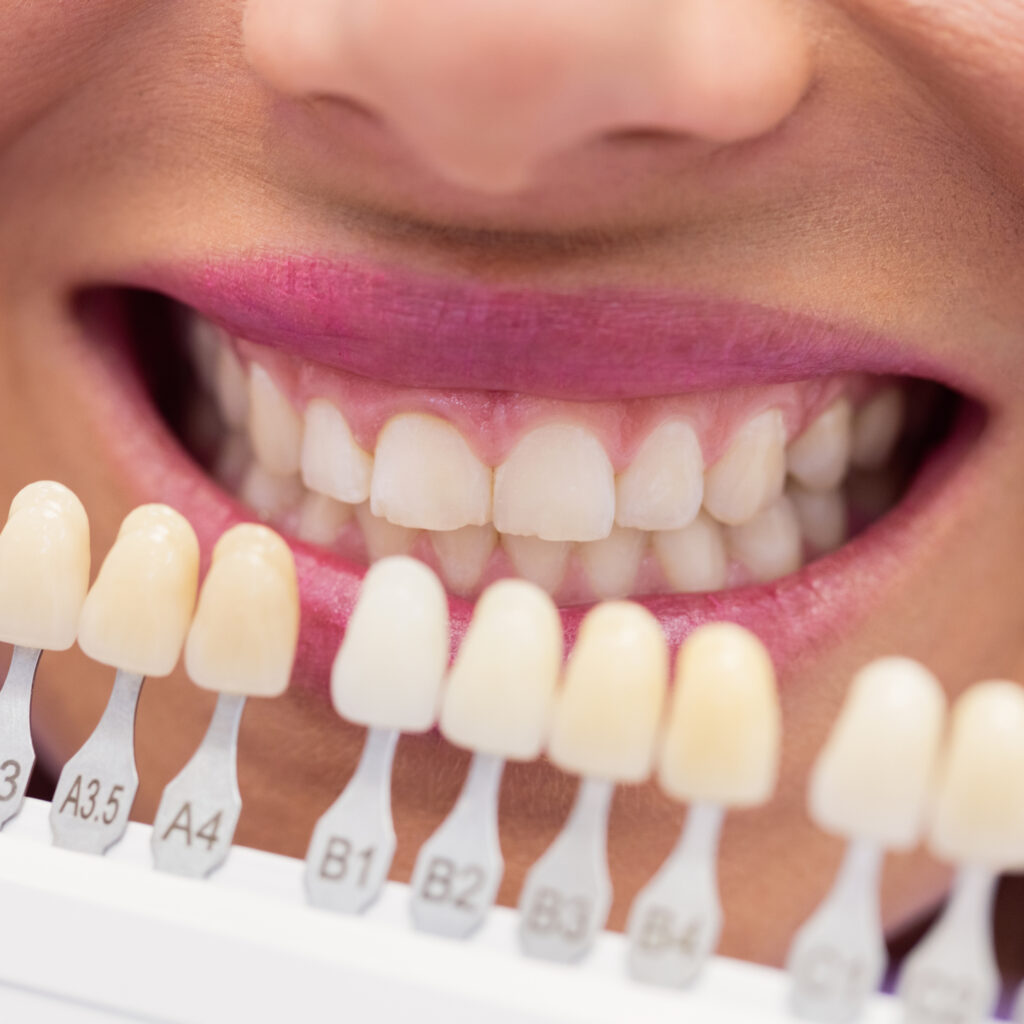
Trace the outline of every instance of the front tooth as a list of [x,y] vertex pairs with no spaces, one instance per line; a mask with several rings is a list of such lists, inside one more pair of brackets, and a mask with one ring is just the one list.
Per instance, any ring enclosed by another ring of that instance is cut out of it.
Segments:
[[850,461],[852,412],[849,400],[844,397],[837,400],[815,419],[807,429],[789,445],[787,452],[788,472],[807,488],[815,490],[827,490],[836,487],[845,475]]
[[537,584],[549,593],[555,593],[561,585],[565,575],[570,549],[569,542],[544,541],[538,538],[512,535],[504,535],[502,539],[502,545],[509,557],[518,575]]
[[615,527],[606,539],[581,544],[578,550],[587,579],[596,597],[603,599],[627,596],[632,591],[644,552],[647,534],[638,530]]
[[74,643],[82,604],[87,593],[90,562],[88,518],[82,504],[69,489],[56,482],[40,481],[24,487],[12,501],[6,524],[0,533],[0,640],[25,647],[58,650],[67,649]]
[[820,491],[810,491],[794,485],[786,491],[794,506],[802,535],[806,543],[818,553],[826,553],[839,547],[846,541],[848,528],[847,504],[844,494],[840,490]]
[[949,861],[997,870],[1017,869],[1024,860],[1024,690],[1013,682],[991,681],[971,686],[954,704],[949,737],[941,766],[928,843],[934,853]]
[[220,345],[217,356],[215,372],[215,391],[219,410],[226,424],[235,428],[244,428],[248,422],[249,402],[249,382],[245,371],[230,345],[225,343]]
[[702,511],[693,522],[680,530],[659,532],[652,534],[653,548],[665,578],[674,591],[682,593],[694,593],[715,591],[723,588],[727,580],[728,563],[722,527]]
[[259,463],[253,463],[246,472],[239,490],[239,498],[253,510],[261,520],[279,520],[296,506],[302,499],[304,491],[297,476],[279,476],[270,472]]
[[522,437],[496,472],[494,479],[494,524],[500,533],[538,537],[550,541],[588,541],[606,538],[612,528],[615,510],[615,483],[612,465],[602,445],[590,431],[572,424],[556,423],[537,428]]
[[681,646],[677,658],[672,704],[658,764],[659,781],[666,792],[682,802],[704,802],[727,806],[753,806],[767,801],[775,786],[780,751],[781,719],[774,670],[769,654],[755,635],[732,623],[716,623],[696,629]]
[[381,430],[376,445],[370,495],[371,508],[374,514],[402,526],[440,531],[453,530],[467,525],[482,526],[491,520],[492,471],[472,451],[460,432],[451,424],[437,417],[418,413],[394,416]]
[[408,554],[412,549],[419,534],[418,531],[395,525],[382,518],[376,517],[370,512],[369,502],[355,506],[355,516],[362,532],[369,562],[374,562],[391,556]]
[[903,391],[897,387],[889,387],[880,391],[857,410],[853,421],[851,457],[853,464],[863,469],[879,469],[887,462],[903,426],[905,410]]
[[341,530],[352,517],[352,507],[337,501],[323,494],[308,492],[301,502],[297,531],[298,537],[309,543],[327,546],[333,544]]
[[698,514],[703,499],[704,469],[702,453],[696,433],[687,422],[679,420],[670,420],[661,424],[644,440],[629,466],[618,478],[616,493],[616,521],[619,525],[648,531],[677,529],[688,525]]
[[488,587],[478,601],[448,678],[439,725],[447,740],[460,746],[506,759],[533,760],[539,757],[549,723],[552,702],[562,663],[562,625],[557,610],[545,591],[523,580],[502,580]]
[[621,782],[642,782],[650,772],[667,684],[668,649],[657,619],[639,604],[618,601],[599,604],[584,617],[565,669],[562,689],[556,702],[548,747],[550,759],[564,771]]
[[431,542],[438,559],[442,576],[450,590],[458,594],[468,594],[475,589],[481,578],[497,542],[497,534],[492,525],[488,524],[483,526],[466,526],[456,530],[432,533]]
[[757,582],[768,582],[796,571],[802,564],[802,537],[795,509],[788,497],[782,496],[747,523],[726,528],[727,551],[738,561],[743,564]]
[[857,673],[830,734],[814,766],[808,792],[810,818],[823,830],[850,839],[867,839],[889,848],[908,849],[918,843],[928,802],[946,711],[946,700],[940,684],[924,667],[908,658],[889,657],[875,660]]
[[83,605],[78,632],[79,647],[93,660],[130,672],[159,677],[169,675],[176,664],[189,627],[196,598],[199,567],[199,545],[192,527],[179,513],[165,505],[154,504],[138,507],[125,518],[118,534]]
[[185,645],[185,665],[189,676],[198,686],[218,692],[246,696],[276,697],[286,689],[292,669],[299,629],[299,606],[296,573],[289,547],[273,530],[257,524],[243,523],[229,529],[214,546],[211,565],[200,591],[197,609]]
[[373,458],[357,444],[343,415],[327,399],[314,399],[306,406],[301,459],[302,478],[307,487],[348,504],[360,504],[369,498]]
[[430,569],[415,559],[397,555],[374,564],[367,572],[331,671],[331,695],[337,713],[360,725],[422,733],[435,723],[442,680],[448,663],[449,644],[447,599],[442,585]]
[[302,421],[266,370],[257,364],[252,364],[250,372],[249,411],[249,432],[256,458],[268,470],[281,476],[295,474],[300,470],[302,438]]
[[705,474],[704,493],[704,506],[713,517],[722,523],[733,525],[748,521],[770,504],[781,494],[785,477],[785,428],[781,412],[773,409],[760,414],[745,424],[733,437],[725,453]]

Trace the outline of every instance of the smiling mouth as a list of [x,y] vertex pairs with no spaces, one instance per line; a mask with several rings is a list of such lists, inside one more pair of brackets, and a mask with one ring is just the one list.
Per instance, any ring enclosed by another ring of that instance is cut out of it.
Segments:
[[[284,533],[296,551],[304,604],[299,674],[318,675],[329,660],[365,566],[389,554],[410,553],[433,566],[449,589],[456,642],[471,599],[496,578],[521,575],[544,586],[561,606],[569,637],[588,603],[613,596],[640,599],[659,615],[671,642],[709,618],[729,618],[757,629],[780,656],[850,624],[896,559],[910,556],[965,450],[976,440],[982,419],[978,405],[910,363],[904,355],[847,335],[830,344],[817,324],[804,348],[790,339],[772,351],[780,324],[739,336],[738,326],[754,324],[748,310],[730,314],[687,315],[688,342],[638,336],[632,361],[621,338],[609,345],[607,322],[597,322],[584,354],[611,353],[582,366],[577,335],[567,341],[565,314],[510,326],[506,302],[494,347],[480,348],[481,316],[461,316],[469,354],[451,355],[450,322],[415,320],[411,338],[395,330],[379,345],[362,330],[381,294],[362,289],[343,333],[297,321],[294,288],[266,298],[262,290],[211,306],[210,274],[184,287],[172,274],[169,287],[96,287],[78,295],[87,341],[117,352],[121,384],[138,383],[139,436],[151,442],[147,458],[133,454],[147,495],[170,501],[193,519],[202,540],[238,518],[261,518]],[[272,324],[261,305],[285,306]],[[553,325],[550,344],[542,343],[545,319]],[[321,294],[320,306],[334,306],[337,296]]]

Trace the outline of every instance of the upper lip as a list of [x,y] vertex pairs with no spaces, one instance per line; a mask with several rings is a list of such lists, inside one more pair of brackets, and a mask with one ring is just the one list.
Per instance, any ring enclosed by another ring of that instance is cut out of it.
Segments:
[[788,381],[846,371],[926,377],[968,392],[961,370],[939,364],[911,347],[882,337],[856,324],[829,322],[800,313],[718,298],[663,291],[626,291],[607,288],[558,293],[503,287],[393,268],[291,255],[180,266],[150,266],[121,283],[156,290],[190,306],[237,337],[281,349],[294,355],[397,386],[511,391],[576,400],[642,397]]

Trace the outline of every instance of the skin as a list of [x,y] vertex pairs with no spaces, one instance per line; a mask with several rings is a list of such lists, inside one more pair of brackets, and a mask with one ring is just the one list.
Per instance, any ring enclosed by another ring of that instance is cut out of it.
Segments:
[[[779,795],[770,806],[729,820],[722,855],[726,953],[777,963],[794,929],[824,892],[842,847],[814,831],[803,812],[805,777],[854,670],[872,657],[896,651],[925,660],[953,694],[980,677],[1024,675],[1024,584],[1005,568],[1024,557],[1024,402],[1024,129],[1024,9],[1017,0],[575,0],[569,3],[384,0],[181,0],[174,4],[138,0],[4,1],[0,55],[0,419],[6,444],[0,479],[6,497],[35,477],[59,478],[78,492],[92,516],[96,564],[131,506],[162,495],[138,485],[118,458],[109,399],[84,394],[66,328],[68,291],[150,260],[201,260],[267,248],[368,259],[529,287],[656,286],[728,296],[864,324],[965,372],[990,413],[988,428],[961,474],[957,498],[847,632],[801,658],[783,678],[786,745]],[[272,703],[251,702],[241,733],[242,843],[302,856],[313,824],[351,772],[363,735],[339,722],[323,700],[297,690]],[[213,703],[179,673],[144,690],[137,743],[142,783],[134,815],[150,821],[162,788],[198,743]],[[393,876],[407,879],[418,847],[453,802],[467,757],[429,736],[402,740],[393,791],[399,844]],[[33,712],[44,759],[58,767],[89,733],[108,695],[111,672],[72,652],[44,658]],[[503,790],[504,902],[514,902],[523,874],[561,825],[574,785],[544,764],[511,766]],[[647,786],[618,793],[609,848],[617,895],[611,923],[621,927],[630,900],[669,849],[684,811]],[[897,857],[886,867],[885,918],[893,931],[935,905],[947,870],[919,854]]]

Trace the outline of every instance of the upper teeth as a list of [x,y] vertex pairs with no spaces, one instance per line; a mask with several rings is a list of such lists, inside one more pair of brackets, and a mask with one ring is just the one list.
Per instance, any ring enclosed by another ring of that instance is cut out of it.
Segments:
[[[709,425],[689,405],[664,403],[667,412],[636,440],[622,422],[596,416],[601,430],[573,421],[569,408],[540,423],[494,414],[479,438],[465,436],[458,425],[432,412],[397,412],[376,418],[357,404],[354,421],[329,397],[310,398],[299,411],[275,371],[255,361],[247,346],[245,370],[228,339],[223,338],[215,360],[206,344],[199,364],[229,423],[245,422],[256,464],[242,480],[241,495],[263,515],[282,520],[311,542],[330,543],[355,511],[370,559],[412,551],[421,530],[430,531],[427,548],[455,590],[468,593],[501,571],[500,556],[491,561],[498,540],[514,570],[551,588],[584,583],[598,597],[625,595],[640,581],[662,580],[681,590],[717,589],[733,578],[730,557],[755,578],[766,579],[800,566],[806,541],[814,551],[835,547],[847,531],[839,488],[851,464],[876,465],[891,451],[902,424],[902,393],[895,388],[882,390],[855,412],[849,398],[841,394],[809,421],[783,400],[734,425],[722,442],[720,426],[706,446],[701,440]],[[788,471],[794,482],[789,491],[798,504],[779,503]],[[513,436],[510,442],[495,443],[495,424]],[[716,454],[705,467],[708,448]]]
[[[300,472],[306,487],[352,506],[368,500],[372,515],[408,529],[446,531],[492,523],[501,534],[535,537],[547,541],[598,541],[609,537],[614,524],[646,531],[679,530],[693,521],[702,505],[716,520],[733,526],[751,521],[781,494],[787,462],[785,427],[781,410],[769,408],[738,429],[721,457],[705,471],[698,435],[691,424],[675,418],[661,422],[645,438],[631,461],[618,476],[599,438],[587,427],[565,422],[546,423],[523,434],[495,469],[486,464],[454,425],[434,415],[408,412],[391,417],[379,431],[373,456],[358,445],[342,412],[325,398],[311,400],[300,418],[267,370],[254,364],[249,375],[248,424],[255,456],[265,469],[280,476]],[[847,468],[851,428],[849,402],[840,398],[789,446],[790,471],[805,485],[819,490],[834,487]]]

